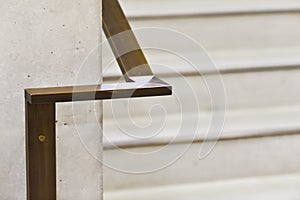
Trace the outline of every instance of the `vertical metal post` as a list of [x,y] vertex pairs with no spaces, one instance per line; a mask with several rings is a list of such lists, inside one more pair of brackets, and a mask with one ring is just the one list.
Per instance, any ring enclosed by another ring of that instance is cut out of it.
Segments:
[[55,103],[45,104],[31,104],[26,102],[26,162],[27,184],[27,200],[56,200],[56,145],[55,122]]

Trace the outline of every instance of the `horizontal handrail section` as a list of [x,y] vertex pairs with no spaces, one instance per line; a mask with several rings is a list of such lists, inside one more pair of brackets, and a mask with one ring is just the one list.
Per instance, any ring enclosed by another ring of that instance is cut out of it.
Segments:
[[26,101],[31,104],[67,102],[83,101],[94,100],[106,100],[110,99],[131,98],[142,97],[157,96],[172,95],[172,86],[156,78],[155,81],[145,82],[134,82],[115,84],[90,85],[78,86],[56,87],[45,88],[41,88],[25,89],[25,95]]

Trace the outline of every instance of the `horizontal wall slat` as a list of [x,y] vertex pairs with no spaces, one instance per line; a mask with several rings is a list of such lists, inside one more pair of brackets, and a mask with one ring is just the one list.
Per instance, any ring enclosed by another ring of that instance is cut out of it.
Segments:
[[[175,144],[197,142],[202,142],[206,137],[210,140],[215,140],[217,135],[206,135],[210,125],[211,114],[203,111],[198,113],[179,113],[166,115],[165,125],[157,135],[146,140],[140,140],[127,135],[134,126],[135,130],[131,134],[137,137],[145,137],[149,136],[147,128],[143,129],[138,126],[136,126],[151,123],[157,123],[164,120],[164,116],[155,115],[151,115],[152,119],[150,123],[148,116],[147,109],[145,109],[144,115],[134,113],[144,109],[130,109],[131,111],[132,122],[128,123],[128,119],[123,119],[119,116],[112,118],[104,117],[104,130],[106,133],[104,136],[104,149],[114,149],[116,146],[124,148],[142,147],[149,146],[165,145],[171,142]],[[300,127],[298,123],[300,119],[300,107],[282,107],[280,108],[267,108],[247,110],[243,109],[232,111],[227,111],[225,115],[225,122],[219,140],[227,140],[246,139],[264,137],[300,134]],[[179,131],[181,126],[181,117],[185,117],[187,120],[199,118],[199,125],[198,129],[192,129],[193,125],[191,122],[191,128],[185,128],[184,131]],[[136,108],[139,104],[134,104]],[[148,108],[150,106],[144,106]]]
[[[105,167],[104,172],[104,185],[105,191],[112,190],[147,188],[155,186],[172,185],[170,184],[198,183],[210,181],[238,178],[272,175],[288,173],[299,173],[300,167],[300,160],[296,159],[300,150],[299,141],[300,143],[300,135],[289,136],[232,141],[220,141],[206,159],[199,159],[198,155],[201,147],[201,143],[193,144],[189,150],[173,164],[154,173],[132,174],[121,172]],[[146,167],[150,163],[136,161],[128,162],[128,158],[120,153],[121,150],[109,150],[104,152],[104,158],[115,160],[123,164],[119,166],[109,166],[116,167],[121,170],[138,164],[139,168]],[[138,153],[143,153],[157,151],[166,146],[159,146],[154,148],[150,147],[126,149],[126,151]],[[179,145],[170,145],[166,147],[171,151],[176,152],[180,151],[185,146]],[[160,156],[154,162],[163,162],[169,155],[165,152],[161,152]]]
[[215,181],[203,183],[199,183],[181,184],[175,183],[171,185],[163,186],[155,186],[147,188],[127,188],[123,190],[112,190],[104,193],[106,200],[117,200],[121,199],[126,200],[137,200],[144,199],[142,200],[165,199],[179,200],[186,199],[196,199],[204,196],[206,199],[215,200],[225,199],[238,200],[242,199],[245,200],[261,199],[268,200],[280,200],[284,199],[295,200],[300,196],[299,186],[300,188],[300,173],[295,174],[289,174],[270,176],[256,177]]
[[[300,78],[299,80],[300,69],[296,70],[266,71],[256,73],[258,72],[246,73],[230,73],[221,75],[224,83],[225,90],[227,101],[227,110],[240,109],[256,109],[267,107],[275,107],[299,105],[300,99],[300,94],[296,91],[300,91]],[[188,100],[190,96],[187,96],[190,88],[180,86],[181,83],[185,83],[185,79],[190,84],[197,94],[196,96],[199,100],[199,106],[202,111],[206,111],[210,109],[211,102],[210,101],[210,97],[204,81],[205,75],[204,77],[196,76],[189,76],[184,78],[176,77],[171,77],[163,78],[163,80],[169,83],[173,86],[174,94],[186,95],[184,99]],[[147,105],[151,105],[156,102],[167,106],[171,108],[175,106],[176,109],[178,106],[172,98],[166,97],[167,98],[145,99],[131,100],[132,103],[136,104],[135,108],[142,116],[148,107],[144,107],[143,104]],[[110,107],[104,107],[107,118],[111,116]],[[192,111],[194,108],[192,107],[188,110]],[[215,75],[206,75],[210,77]]]
[[148,18],[160,16],[160,17],[167,16],[194,15],[209,14],[211,15],[223,13],[233,13],[270,12],[274,12],[291,11],[300,10],[300,2],[296,0],[284,0],[286,1],[278,0],[190,0],[186,1],[178,0],[154,0],[150,1],[146,0],[121,0],[121,3],[127,15],[131,18]]
[[[197,58],[198,52],[191,52],[188,54],[196,59],[192,60],[196,62],[197,66],[191,68],[190,64],[181,58],[172,54],[153,50],[144,50],[148,60],[155,74],[159,74],[162,78],[167,77],[176,77],[180,73],[185,76],[195,76],[199,73],[194,69],[198,69],[203,74],[214,74],[219,73],[223,74],[238,73],[255,73],[271,71],[276,71],[295,70],[300,69],[300,47],[286,47],[270,49],[240,50],[234,50],[212,51],[206,53],[215,64],[211,69],[204,67],[207,60],[204,60]],[[104,80],[108,82],[115,82],[121,78],[122,74],[118,67],[116,61],[115,63],[105,68],[104,76]]]
[[[225,16],[201,18],[202,17],[181,18],[155,19],[131,20],[132,28],[140,28],[155,27],[163,29],[170,29],[186,35],[194,39],[208,51],[233,50],[249,50],[277,48],[299,47],[300,43],[300,12],[295,12],[297,13],[264,14],[237,16]],[[141,46],[145,48],[143,45],[143,35],[137,35],[138,39],[140,39]],[[152,40],[159,40],[160,35],[154,35]],[[187,48],[183,50],[189,51],[188,46],[183,48]],[[174,43],[169,46],[172,47],[177,45]]]

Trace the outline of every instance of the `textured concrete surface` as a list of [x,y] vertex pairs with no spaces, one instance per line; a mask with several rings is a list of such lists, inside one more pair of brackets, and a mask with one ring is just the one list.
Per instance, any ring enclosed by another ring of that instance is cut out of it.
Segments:
[[[24,1],[13,0],[1,2],[0,11],[0,89],[1,93],[0,104],[1,115],[0,120],[1,137],[0,142],[0,200],[24,200],[26,191],[25,182],[24,102],[23,93],[24,88],[33,87],[70,85],[76,82],[80,67],[88,54],[101,42],[101,0],[82,1],[76,0],[68,0],[64,1],[56,0],[28,0]],[[75,129],[72,111],[72,104],[61,105],[57,107],[58,164],[58,199],[101,199],[102,187],[101,175],[102,171],[101,165],[86,149],[82,144],[82,139]],[[89,121],[91,108],[98,110],[96,117],[101,122],[101,104],[94,104],[90,103],[83,106],[75,106],[82,111],[77,117],[77,121],[84,125]],[[100,54],[90,66],[90,72],[87,78],[79,83],[91,83],[100,78],[101,71]],[[101,142],[101,131],[94,121],[86,131],[87,137],[96,137],[90,133],[97,133],[98,137],[93,139]],[[101,157],[101,145],[97,150],[94,148],[97,157]]]

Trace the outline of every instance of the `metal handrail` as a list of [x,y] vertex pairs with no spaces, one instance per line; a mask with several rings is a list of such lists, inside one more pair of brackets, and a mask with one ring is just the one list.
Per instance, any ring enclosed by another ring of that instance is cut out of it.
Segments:
[[[56,130],[55,126],[56,116],[56,103],[61,102],[116,99],[123,98],[172,95],[172,86],[155,77],[131,29],[127,19],[122,10],[117,0],[103,0],[103,28],[123,74],[127,82],[118,84],[109,84],[44,88],[37,88],[25,89],[26,145],[26,165],[27,197],[28,200],[54,200],[57,198],[56,180]],[[125,40],[117,40],[114,36],[126,31]],[[127,48],[135,49],[121,56],[121,52]]]

